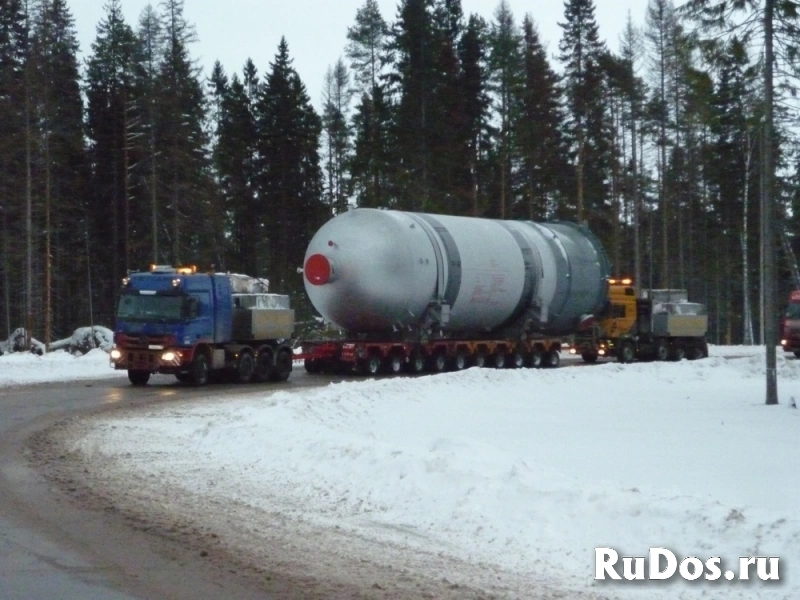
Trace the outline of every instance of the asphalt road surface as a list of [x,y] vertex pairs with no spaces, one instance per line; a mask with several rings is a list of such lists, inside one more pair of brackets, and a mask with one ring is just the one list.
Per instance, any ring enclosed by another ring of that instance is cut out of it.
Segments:
[[[154,376],[147,387],[133,388],[123,373],[120,378],[7,388],[0,388],[0,600],[104,600],[165,599],[176,600],[263,599],[292,597],[292,581],[279,577],[269,577],[270,586],[258,585],[219,566],[210,566],[187,549],[126,525],[120,516],[92,507],[83,507],[28,465],[26,445],[37,432],[67,418],[122,406],[130,407],[212,395],[263,393],[267,386],[239,386],[222,384],[201,388],[191,388],[177,384],[172,377]],[[271,385],[271,389],[282,390],[327,384],[330,378],[308,376],[301,370],[295,370],[289,382]]]

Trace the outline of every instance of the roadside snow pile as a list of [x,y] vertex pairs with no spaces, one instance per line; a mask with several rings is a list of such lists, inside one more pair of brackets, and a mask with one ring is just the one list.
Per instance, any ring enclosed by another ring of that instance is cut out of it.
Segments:
[[[691,597],[756,599],[800,598],[800,580],[792,571],[792,560],[800,554],[800,473],[795,460],[800,413],[788,407],[789,395],[800,396],[800,361],[778,356],[781,406],[764,407],[764,349],[742,349],[741,357],[671,363],[603,364],[547,370],[470,370],[430,377],[374,380],[333,384],[320,389],[268,392],[199,404],[186,402],[84,423],[70,450],[87,461],[102,461],[104,477],[135,478],[138,484],[123,493],[155,496],[160,488],[170,489],[170,510],[211,522],[241,522],[246,508],[246,537],[224,541],[259,548],[259,532],[274,526],[275,516],[318,529],[320,546],[332,531],[347,533],[352,546],[338,551],[358,556],[360,539],[449,558],[467,567],[430,574],[470,584],[491,572],[521,598],[542,582],[557,583],[566,595],[589,593],[637,599]],[[681,557],[721,556],[723,567],[738,565],[738,556],[782,556],[780,588],[761,582],[671,582],[668,586],[597,585],[594,579],[594,548],[613,547],[623,556],[646,556],[650,547],[667,547]]]
[[113,377],[124,377],[124,372],[114,370],[110,366],[108,352],[98,348],[84,354],[59,351],[38,355],[26,352],[16,352],[0,356],[0,387],[55,382],[62,382]]

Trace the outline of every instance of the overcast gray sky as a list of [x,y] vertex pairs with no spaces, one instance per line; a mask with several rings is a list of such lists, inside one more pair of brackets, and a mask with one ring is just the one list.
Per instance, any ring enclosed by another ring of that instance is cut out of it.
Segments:
[[[195,25],[199,40],[190,50],[208,75],[215,60],[219,60],[227,73],[240,72],[247,58],[252,58],[260,73],[266,72],[276,53],[281,36],[286,37],[295,68],[306,85],[313,104],[318,108],[325,72],[344,52],[347,28],[354,24],[356,11],[366,0],[185,0],[185,18]],[[563,0],[507,0],[517,23],[521,23],[526,12],[531,14],[551,55],[556,53],[561,34],[558,22],[563,20]],[[600,35],[612,50],[618,50],[618,40],[629,11],[638,26],[644,22],[647,0],[595,0]],[[82,57],[86,57],[96,36],[96,27],[105,14],[105,0],[68,0],[78,33]],[[500,0],[461,0],[465,16],[475,12],[491,22]],[[136,29],[142,9],[148,4],[158,5],[158,0],[122,0],[122,7],[127,22]],[[392,23],[396,17],[398,0],[377,0],[385,20]]]

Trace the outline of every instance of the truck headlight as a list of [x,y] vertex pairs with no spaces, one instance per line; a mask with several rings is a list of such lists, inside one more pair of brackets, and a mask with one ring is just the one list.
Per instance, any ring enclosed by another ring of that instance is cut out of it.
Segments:
[[117,361],[122,358],[122,353],[117,349],[112,349],[110,353],[110,357],[112,361]]
[[162,354],[161,359],[162,361],[167,362],[171,362],[175,360],[179,357],[178,356],[175,352],[171,351],[169,351]]

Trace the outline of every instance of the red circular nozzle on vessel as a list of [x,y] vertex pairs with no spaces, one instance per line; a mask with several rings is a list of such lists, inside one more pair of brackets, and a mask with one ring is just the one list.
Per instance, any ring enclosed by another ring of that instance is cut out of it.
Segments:
[[309,282],[314,285],[323,285],[329,282],[332,274],[332,269],[330,261],[323,254],[312,254],[307,260],[305,264],[304,271],[306,277]]

